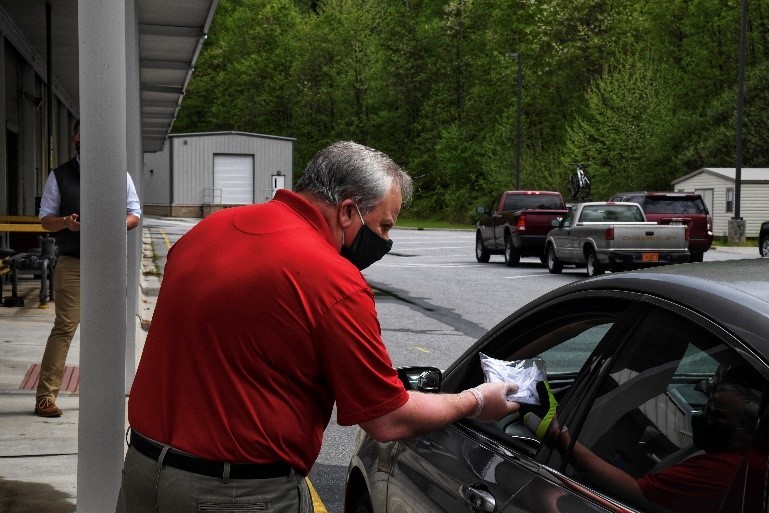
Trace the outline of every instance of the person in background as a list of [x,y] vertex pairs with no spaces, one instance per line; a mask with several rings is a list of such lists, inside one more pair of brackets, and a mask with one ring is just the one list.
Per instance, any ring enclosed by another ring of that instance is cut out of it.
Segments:
[[[58,254],[54,276],[55,316],[54,325],[48,338],[42,359],[34,411],[36,415],[43,417],[60,417],[63,411],[55,404],[61,385],[65,364],[70,345],[80,321],[80,142],[79,121],[76,121],[71,139],[75,146],[76,156],[52,171],[45,184],[41,200],[39,216],[43,227],[47,230],[55,233]],[[139,200],[131,176],[127,173],[126,229],[130,230],[138,226],[141,213]]]
[[520,407],[505,396],[518,387],[509,383],[484,384],[457,394],[428,394],[405,390],[383,343],[372,291],[360,271],[383,257],[391,249],[390,231],[412,192],[411,178],[384,153],[353,142],[337,142],[315,154],[293,191],[279,190],[269,203],[224,209],[204,219],[183,236],[170,250],[151,326],[129,398],[128,417],[131,431],[117,511],[144,512],[179,512],[199,509],[286,512],[312,512],[308,486],[305,479],[317,457],[335,403],[339,425],[358,425],[379,441],[396,440],[437,429],[470,415],[482,421],[495,421]]

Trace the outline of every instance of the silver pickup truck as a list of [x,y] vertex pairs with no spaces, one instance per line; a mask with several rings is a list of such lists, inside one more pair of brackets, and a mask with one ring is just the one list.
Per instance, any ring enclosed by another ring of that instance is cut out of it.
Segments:
[[687,227],[682,224],[660,225],[654,222],[647,222],[643,211],[638,203],[622,202],[589,202],[572,206],[565,218],[552,221],[553,229],[548,233],[545,250],[549,273],[561,273],[564,264],[585,266],[588,276],[600,275],[607,270],[616,271],[689,261]]

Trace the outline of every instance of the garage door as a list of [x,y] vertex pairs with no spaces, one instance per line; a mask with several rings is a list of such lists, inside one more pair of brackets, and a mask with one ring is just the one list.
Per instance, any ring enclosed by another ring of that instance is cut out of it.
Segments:
[[252,155],[221,155],[214,155],[214,188],[221,191],[221,200],[223,205],[235,205],[252,204],[254,200],[254,160]]

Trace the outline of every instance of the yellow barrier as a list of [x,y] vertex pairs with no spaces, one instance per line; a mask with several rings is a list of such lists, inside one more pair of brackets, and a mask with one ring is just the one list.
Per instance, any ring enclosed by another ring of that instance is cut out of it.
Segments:
[[50,232],[44,228],[40,224],[24,223],[0,223],[0,232],[29,232],[46,233]]
[[28,216],[6,215],[0,215],[0,223],[40,223],[40,219],[36,216]]

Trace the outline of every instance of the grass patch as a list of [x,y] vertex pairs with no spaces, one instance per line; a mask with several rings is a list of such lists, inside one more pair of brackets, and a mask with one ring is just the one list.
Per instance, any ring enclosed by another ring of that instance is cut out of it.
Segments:
[[434,229],[447,229],[470,230],[474,230],[474,225],[470,224],[456,223],[440,220],[422,219],[418,219],[406,217],[399,217],[396,224],[396,228]]
[[757,238],[746,238],[746,241],[743,243],[730,243],[727,236],[721,236],[719,237],[714,237],[713,242],[713,246],[732,247],[758,247],[758,242]]

